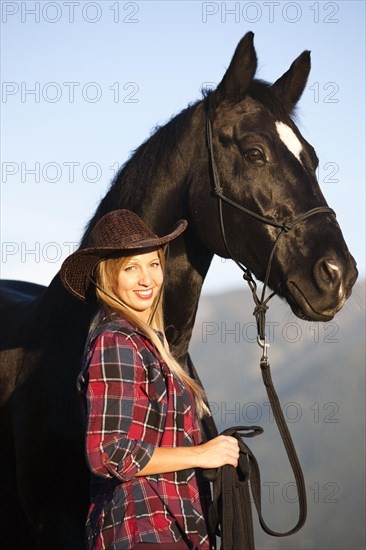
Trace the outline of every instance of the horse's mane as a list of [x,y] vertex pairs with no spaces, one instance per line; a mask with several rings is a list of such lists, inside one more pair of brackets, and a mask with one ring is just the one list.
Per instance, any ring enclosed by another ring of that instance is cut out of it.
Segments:
[[198,102],[189,105],[177,115],[173,115],[168,122],[161,126],[155,127],[151,135],[139,146],[132,152],[130,157],[120,169],[111,185],[111,190],[115,186],[122,180],[125,187],[123,192],[128,194],[133,190],[134,194],[138,187],[138,182],[144,186],[145,192],[147,187],[153,180],[153,176],[159,166],[170,164],[174,155],[178,153],[179,147],[183,136],[191,127],[192,118]]
[[110,205],[113,204],[113,208],[125,208],[136,209],[141,202],[141,197],[149,194],[149,188],[156,184],[155,176],[161,168],[165,169],[170,166],[175,155],[184,155],[186,151],[182,150],[182,137],[191,127],[195,109],[202,99],[190,104],[178,114],[172,116],[168,122],[161,126],[155,127],[149,137],[131,153],[129,158],[120,168],[110,185],[106,195],[99,205],[93,217],[88,224],[80,246],[85,246],[91,229],[104,213],[110,210]]

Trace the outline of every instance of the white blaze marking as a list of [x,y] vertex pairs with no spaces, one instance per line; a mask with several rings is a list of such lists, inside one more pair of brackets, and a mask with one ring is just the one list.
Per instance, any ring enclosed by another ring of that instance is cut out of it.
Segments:
[[301,162],[300,154],[302,150],[302,145],[300,141],[292,129],[287,125],[280,121],[277,121],[275,124],[279,136],[281,140],[286,146],[293,155]]

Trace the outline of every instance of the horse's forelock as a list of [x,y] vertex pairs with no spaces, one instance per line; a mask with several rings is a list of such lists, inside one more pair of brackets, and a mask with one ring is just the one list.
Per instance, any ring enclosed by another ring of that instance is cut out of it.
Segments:
[[267,82],[260,80],[253,80],[248,90],[248,96],[261,103],[276,119],[285,122],[294,116],[295,112],[294,106],[287,97],[280,92],[277,88]]

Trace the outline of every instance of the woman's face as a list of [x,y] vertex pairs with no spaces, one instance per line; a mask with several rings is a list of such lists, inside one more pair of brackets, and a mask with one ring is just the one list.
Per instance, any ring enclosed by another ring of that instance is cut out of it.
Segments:
[[161,288],[163,281],[163,273],[158,251],[154,251],[135,255],[127,257],[120,270],[117,277],[117,287],[115,291],[117,295],[125,305],[132,309],[135,314],[144,321],[148,321],[150,310]]

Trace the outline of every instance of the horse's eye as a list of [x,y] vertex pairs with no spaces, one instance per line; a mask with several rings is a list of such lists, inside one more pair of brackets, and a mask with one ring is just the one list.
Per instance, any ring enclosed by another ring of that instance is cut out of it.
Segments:
[[247,150],[244,155],[246,159],[254,163],[263,164],[265,160],[265,159],[264,155],[260,149],[254,148],[250,148],[252,149]]

